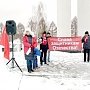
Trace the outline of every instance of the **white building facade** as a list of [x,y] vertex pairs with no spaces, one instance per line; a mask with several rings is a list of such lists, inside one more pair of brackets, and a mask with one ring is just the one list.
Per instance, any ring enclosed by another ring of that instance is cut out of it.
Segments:
[[65,37],[67,36],[71,36],[71,22],[72,20],[76,15],[77,19],[77,35],[79,36],[83,36],[85,32],[85,31],[89,31],[90,34],[90,0],[57,0],[57,36],[61,37],[61,36]]
[[79,36],[83,36],[85,31],[89,31],[90,34],[90,0],[77,0],[77,10],[78,24],[78,34]]
[[64,37],[71,36],[71,0],[57,0],[57,36],[60,37]]

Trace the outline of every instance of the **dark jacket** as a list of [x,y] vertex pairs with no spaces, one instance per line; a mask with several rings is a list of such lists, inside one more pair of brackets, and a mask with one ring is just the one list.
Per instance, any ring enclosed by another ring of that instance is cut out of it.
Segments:
[[82,39],[83,47],[83,49],[90,49],[90,36],[88,36],[88,38],[85,42],[85,37],[86,39],[85,35]]
[[[48,49],[48,41],[46,45],[43,45],[43,43],[40,44],[40,50],[43,50],[41,51],[46,52]],[[43,38],[41,36],[41,38],[43,42]],[[46,37],[46,39],[47,39],[47,38]]]

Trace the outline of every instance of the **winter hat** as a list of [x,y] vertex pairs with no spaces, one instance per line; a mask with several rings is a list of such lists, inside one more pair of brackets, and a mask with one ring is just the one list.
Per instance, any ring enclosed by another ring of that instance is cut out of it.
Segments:
[[23,34],[25,35],[28,30],[30,33],[30,29],[29,28],[25,28],[25,30]]
[[36,37],[35,36],[34,32],[29,29],[31,28],[26,28],[24,32],[25,35],[28,30],[30,33],[31,36],[32,34],[32,37]]
[[87,32],[86,30],[85,34],[89,34],[88,30]]

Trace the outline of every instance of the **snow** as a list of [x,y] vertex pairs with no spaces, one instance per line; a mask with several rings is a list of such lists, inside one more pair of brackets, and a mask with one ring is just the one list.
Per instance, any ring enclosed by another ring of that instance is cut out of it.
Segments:
[[21,72],[17,66],[15,64],[15,68],[11,68],[12,64],[12,62],[11,62],[7,65],[5,64],[9,61],[3,57],[3,53],[4,52],[0,51],[0,90],[32,90],[30,89],[37,90],[43,90],[41,89],[48,90],[50,89],[55,90],[89,90],[90,86],[90,62],[83,62],[83,53],[71,53],[56,51],[51,51],[50,54],[50,58],[51,62],[47,65],[39,66],[41,67],[30,74],[27,71],[26,65],[26,61],[24,59],[24,55],[23,50],[19,52],[14,52],[14,55],[15,59],[22,70],[23,72],[22,74]]

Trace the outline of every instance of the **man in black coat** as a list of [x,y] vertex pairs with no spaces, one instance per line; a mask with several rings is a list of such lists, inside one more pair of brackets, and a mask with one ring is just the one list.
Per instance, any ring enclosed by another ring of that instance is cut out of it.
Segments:
[[84,52],[84,62],[86,62],[86,59],[89,63],[90,51],[90,38],[89,33],[90,32],[86,31],[84,37],[82,39],[83,46]]
[[45,30],[42,35],[41,40],[42,40],[40,45],[41,55],[40,59],[40,63],[42,66],[44,61],[44,64],[47,64],[46,59],[47,55],[48,45],[46,34]]

